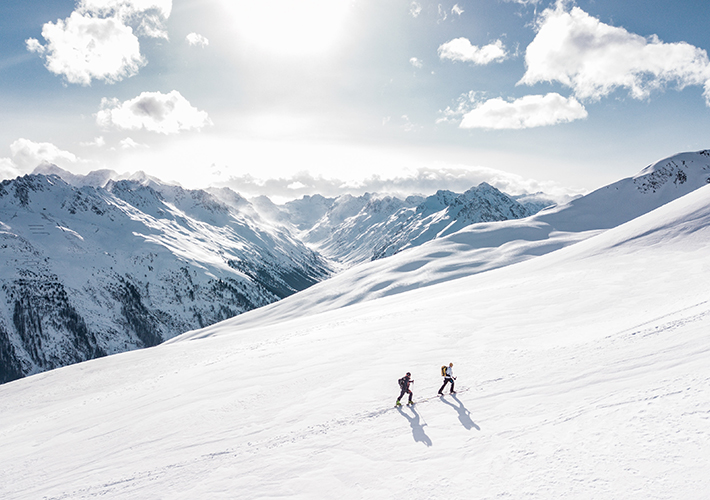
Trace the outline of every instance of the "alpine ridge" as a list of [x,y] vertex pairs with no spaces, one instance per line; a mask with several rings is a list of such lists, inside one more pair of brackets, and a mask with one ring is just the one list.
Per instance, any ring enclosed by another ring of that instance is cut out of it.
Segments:
[[[345,195],[336,199],[306,198],[287,203],[282,209],[281,220],[292,220],[302,233],[301,238],[324,255],[349,267],[362,262],[381,259],[455,232],[462,228],[476,223],[518,219],[532,215],[545,206],[555,204],[551,200],[522,203],[485,182],[461,194],[441,189],[430,197],[410,196],[402,200],[392,196],[381,196],[369,193],[359,197]],[[311,218],[303,217],[304,212],[311,214]]]
[[[582,241],[637,218],[688,194],[710,183],[710,150],[677,154],[653,163],[634,176],[617,181],[567,203],[551,206],[527,218],[471,224],[456,231],[385,259],[365,263],[339,273],[328,280],[290,298],[252,312],[246,317],[233,319],[235,328],[243,322],[262,321],[266,324],[276,323],[302,315],[311,307],[321,312],[338,309],[389,296],[396,295],[496,269],[551,253]],[[208,335],[209,327],[199,334]]]

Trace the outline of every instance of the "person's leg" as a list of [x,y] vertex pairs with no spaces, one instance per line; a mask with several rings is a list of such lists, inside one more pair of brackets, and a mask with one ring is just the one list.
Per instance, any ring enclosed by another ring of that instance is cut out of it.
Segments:
[[438,394],[443,394],[443,391],[446,386],[448,382],[448,379],[445,378],[443,384],[440,389],[439,388]]
[[406,391],[408,392],[409,396],[409,403],[412,403],[412,400],[413,394],[411,390]]
[[449,379],[451,380],[451,385],[450,392],[453,393],[455,392],[454,387],[454,380],[453,378]]
[[397,402],[399,402],[403,396],[404,396],[407,391],[408,390],[403,388],[398,398],[397,397]]

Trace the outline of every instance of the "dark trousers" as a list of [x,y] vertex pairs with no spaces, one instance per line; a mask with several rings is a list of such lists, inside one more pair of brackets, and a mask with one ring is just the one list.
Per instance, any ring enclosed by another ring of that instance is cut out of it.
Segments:
[[450,392],[454,392],[454,382],[453,378],[449,377],[445,377],[443,385],[441,387],[438,392],[441,394],[446,386],[450,381],[451,384]]
[[412,398],[413,394],[412,391],[407,388],[403,388],[401,392],[401,393],[397,399],[398,403],[401,400],[404,395],[408,393],[409,395],[409,402],[412,402]]

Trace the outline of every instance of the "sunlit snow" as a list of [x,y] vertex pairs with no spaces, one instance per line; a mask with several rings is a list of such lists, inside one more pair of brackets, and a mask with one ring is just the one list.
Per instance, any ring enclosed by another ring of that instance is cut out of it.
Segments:
[[[704,498],[710,486],[706,460],[710,451],[710,259],[710,185],[610,229],[590,227],[586,239],[547,254],[488,271],[338,308],[321,308],[317,294],[300,315],[288,305],[298,294],[269,307],[275,313],[286,307],[278,322],[257,310],[153,348],[108,357],[40,374],[0,386],[0,497],[5,498],[304,498],[567,498]],[[398,380],[407,370],[413,374],[416,407],[394,409]],[[459,394],[435,398],[440,383],[439,366],[453,361]],[[391,272],[416,252],[402,252],[403,257],[383,260],[381,270]],[[452,245],[451,264],[458,258]]]

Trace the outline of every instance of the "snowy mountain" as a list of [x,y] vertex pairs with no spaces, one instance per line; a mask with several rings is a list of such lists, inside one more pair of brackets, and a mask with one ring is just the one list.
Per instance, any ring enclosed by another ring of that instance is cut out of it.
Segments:
[[710,183],[710,150],[693,153],[682,153],[659,161],[647,167],[635,176],[621,180],[563,205],[551,207],[528,218],[469,225],[452,234],[438,238],[385,259],[362,264],[346,270],[330,278],[327,283],[318,284],[280,303],[267,306],[251,313],[250,317],[260,316],[260,321],[276,323],[293,317],[336,309],[383,297],[389,296],[488,271],[540,256],[574,244],[629,221],[690,193]]
[[264,197],[248,201],[230,189],[186,190],[139,173],[129,177],[105,170],[79,176],[45,163],[31,176],[3,183],[0,199],[4,262],[0,300],[0,382],[108,354],[155,345],[182,332],[202,327],[275,301],[310,286],[339,269],[415,246],[480,220],[498,220],[526,215],[526,208],[486,184],[460,195],[442,191],[429,198],[410,197],[405,200],[375,195],[330,197],[310,196],[278,206]]
[[[660,163],[643,174],[533,218],[499,223],[509,227],[499,234],[487,223],[490,239],[527,235],[527,239],[500,241],[506,246],[531,245],[540,234],[551,231],[585,232],[585,239],[571,246],[561,237],[554,252],[542,244],[541,256],[465,277],[440,271],[438,284],[330,310],[310,289],[267,307],[276,310],[303,295],[312,298],[299,313],[275,322],[258,309],[155,347],[94,360],[0,385],[0,497],[9,499],[42,498],[203,498],[384,499],[404,495],[415,500],[447,498],[615,498],[622,499],[703,498],[710,487],[706,464],[710,448],[710,300],[708,254],[710,239],[710,191],[702,154]],[[448,265],[470,270],[467,234],[455,241],[460,232],[482,232],[474,227],[360,267],[394,277],[406,267],[412,280],[427,281],[422,249],[448,242]],[[394,409],[398,380],[407,370],[413,374],[416,407]],[[458,394],[437,398],[440,365],[453,361]],[[337,285],[343,289],[361,286],[357,279]],[[316,288],[338,283],[327,279]]]
[[332,199],[320,197],[309,197],[287,203],[282,209],[281,220],[289,220],[302,232],[300,238],[329,258],[349,266],[362,262],[384,258],[404,250],[453,233],[464,227],[475,223],[516,219],[526,217],[551,204],[537,199],[525,206],[485,182],[461,194],[441,190],[429,197],[411,196],[403,200],[390,196],[368,194],[358,197],[347,195]]
[[[445,191],[439,191],[433,196],[429,197],[416,207],[411,216],[399,226],[391,239],[375,249],[373,259],[383,258],[394,254],[402,250],[420,245],[426,242],[452,234],[465,227],[477,223],[499,221],[524,218],[534,213],[507,195],[486,183],[483,183],[460,195]],[[403,211],[398,218],[406,215],[408,211]]]
[[36,174],[0,183],[0,382],[76,362],[141,347],[152,346],[185,331],[205,326],[272,302],[303,289],[330,275],[329,263],[280,228],[259,219],[248,203],[235,193],[219,192],[228,203],[209,193],[162,185],[150,179],[115,181],[104,175],[71,179],[83,187],[72,186],[55,175]]
[[[106,170],[79,177],[47,164],[37,170],[43,174],[4,182],[0,188],[0,251],[3,255],[0,300],[0,382],[91,358],[156,344],[185,331],[199,328],[276,301],[328,277],[336,266],[325,255],[347,265],[391,255],[391,263],[379,260],[349,269],[329,282],[257,313],[273,322],[306,312],[316,303],[321,312],[505,266],[559,249],[639,216],[706,184],[710,176],[710,153],[705,152],[685,153],[657,162],[638,174],[564,205],[549,208],[532,217],[517,219],[547,203],[544,197],[529,196],[519,202],[485,184],[460,195],[443,190],[430,197],[397,198],[372,195],[331,199],[312,195],[279,207],[266,198],[248,201],[227,188],[193,192],[141,175],[126,179]],[[299,239],[318,250],[309,250]]]

